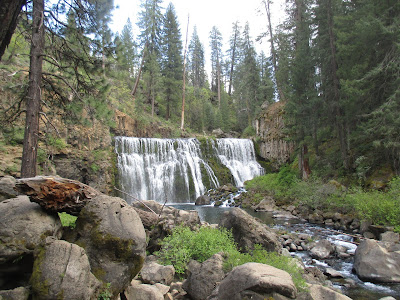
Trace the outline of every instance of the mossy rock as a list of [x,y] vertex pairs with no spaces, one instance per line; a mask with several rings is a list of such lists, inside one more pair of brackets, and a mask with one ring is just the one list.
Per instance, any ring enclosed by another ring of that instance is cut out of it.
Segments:
[[119,198],[102,195],[90,200],[80,214],[77,221],[75,230],[77,235],[76,243],[84,246],[89,258],[90,264],[95,276],[104,283],[110,283],[110,291],[115,295],[121,292],[129,285],[131,281],[140,271],[144,262],[146,245],[146,236],[143,225],[139,216],[134,209],[123,200]]

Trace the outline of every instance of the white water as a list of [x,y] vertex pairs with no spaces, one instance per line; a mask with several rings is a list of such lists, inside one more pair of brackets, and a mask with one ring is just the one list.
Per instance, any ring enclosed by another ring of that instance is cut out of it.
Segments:
[[[196,139],[159,139],[149,138],[115,137],[115,150],[118,156],[117,165],[119,173],[119,181],[121,189],[139,199],[171,203],[183,203],[192,202],[199,196],[204,194],[208,188],[215,188],[219,186],[219,182],[212,169],[204,158],[200,148],[200,142]],[[243,182],[261,174],[263,169],[255,160],[255,155],[252,141],[241,139],[219,139],[213,145],[214,152],[222,163],[232,172],[236,186],[243,186]],[[203,178],[206,174],[207,178]]]
[[254,177],[262,175],[265,171],[263,169],[256,160],[255,153],[252,140],[244,139],[224,138],[226,139],[216,139],[217,146],[213,145],[217,155],[222,163],[230,170],[233,176],[237,187],[243,187],[245,181],[253,179]]
[[214,188],[219,185],[218,180],[209,166],[202,158],[200,147],[200,143],[195,139],[165,139],[122,137],[115,137],[115,147],[118,157],[119,182],[123,190],[137,198],[147,200],[151,199],[160,202],[188,202],[188,199],[193,199],[205,193],[205,187],[202,180],[201,167],[203,166]]

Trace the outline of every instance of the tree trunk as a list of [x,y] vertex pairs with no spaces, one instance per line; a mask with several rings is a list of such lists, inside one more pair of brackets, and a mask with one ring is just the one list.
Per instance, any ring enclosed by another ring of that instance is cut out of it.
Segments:
[[309,161],[307,156],[308,150],[308,148],[306,144],[303,144],[301,147],[300,155],[299,160],[299,165],[300,175],[302,180],[307,180],[309,177],[311,173],[311,170],[309,165]]
[[328,0],[327,8],[328,28],[329,40],[330,44],[331,60],[331,68],[333,84],[334,96],[334,109],[336,126],[338,133],[340,144],[341,156],[343,163],[344,168],[348,170],[349,166],[347,144],[347,132],[345,122],[343,119],[343,113],[340,106],[340,82],[337,74],[338,66],[336,56],[335,38],[333,30],[334,23],[333,22],[333,17],[332,4],[331,0]]
[[218,104],[219,109],[221,106],[221,87],[220,70],[220,66],[218,54],[217,56],[217,87]]
[[12,36],[16,27],[19,14],[23,5],[25,6],[26,0],[4,0],[1,2],[0,13],[0,60],[5,51],[6,48],[10,42]]
[[182,106],[181,121],[181,125],[180,129],[183,130],[184,130],[184,123],[185,105],[185,92],[186,74],[186,59],[187,47],[188,37],[189,19],[189,14],[188,16],[187,29],[186,34],[185,49],[184,53],[183,70],[183,78],[182,97]]
[[286,100],[283,91],[281,84],[277,78],[277,73],[278,69],[277,62],[277,56],[276,51],[274,46],[274,42],[272,28],[271,16],[270,5],[270,0],[264,0],[263,2],[267,13],[268,23],[268,28],[270,36],[270,42],[271,52],[273,63],[274,74],[275,82],[278,92],[280,100],[284,102]]
[[26,99],[27,106],[26,111],[26,121],[24,138],[21,171],[21,177],[34,177],[36,174],[36,165],[38,141],[39,129],[39,117],[41,97],[42,64],[42,54],[44,47],[44,26],[43,22],[44,4],[44,0],[33,0],[33,9],[32,36],[30,56],[30,63],[29,84],[28,93]]
[[[235,28],[234,41],[233,45],[231,61],[230,73],[229,82],[229,86],[228,93],[230,97],[232,92],[233,75],[235,60],[236,51],[237,33],[236,26]],[[237,25],[237,22],[236,23]]]

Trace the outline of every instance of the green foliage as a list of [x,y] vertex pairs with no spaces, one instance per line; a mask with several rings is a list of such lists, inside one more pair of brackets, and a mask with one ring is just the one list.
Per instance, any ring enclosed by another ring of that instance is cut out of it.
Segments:
[[57,150],[60,151],[66,148],[67,146],[67,144],[64,139],[60,138],[56,138],[52,136],[49,136],[47,140],[48,145],[52,146],[53,147]]
[[301,290],[305,288],[305,282],[302,278],[302,271],[291,258],[284,257],[276,253],[268,252],[259,245],[255,245],[255,249],[247,253],[240,253],[237,249],[231,233],[225,229],[217,229],[209,227],[201,227],[198,231],[193,231],[189,228],[184,226],[178,226],[173,231],[171,235],[165,238],[162,242],[162,248],[157,254],[162,264],[172,264],[178,274],[184,274],[188,262],[192,259],[203,262],[215,254],[223,251],[227,257],[224,263],[224,267],[226,271],[230,271],[234,267],[249,262],[254,262],[267,264],[286,271],[291,275],[297,288]]
[[295,259],[286,256],[282,256],[275,252],[269,252],[263,249],[261,245],[256,244],[253,250],[248,253],[242,253],[235,251],[228,253],[227,258],[224,262],[224,267],[225,271],[231,271],[234,267],[250,262],[254,262],[259,263],[266,264],[285,271],[290,274],[297,289],[301,291],[305,290],[307,286],[305,281],[302,276],[303,270],[296,264]]
[[105,287],[104,287],[102,291],[99,295],[97,299],[100,300],[111,300],[113,295],[112,296],[111,287],[111,283],[107,283]]
[[202,227],[197,231],[191,231],[189,227],[179,226],[173,230],[172,234],[164,239],[161,244],[161,250],[157,253],[160,258],[160,261],[164,264],[172,264],[175,268],[176,274],[184,274],[188,262],[192,259],[202,262],[211,257],[212,255],[222,251],[228,253],[237,250],[231,233],[224,229],[216,229],[208,227]]
[[245,138],[254,137],[256,134],[256,132],[254,128],[252,127],[254,126],[249,126],[245,128],[243,132],[242,137]]
[[6,143],[13,146],[17,145],[21,145],[23,144],[24,136],[24,127],[20,127],[16,126],[15,127],[7,128],[9,127],[3,128],[3,135]]
[[347,202],[353,207],[360,218],[369,220],[375,224],[382,225],[390,225],[399,228],[400,224],[400,178],[398,177],[391,181],[387,192],[377,191],[363,191],[359,189],[353,189],[346,195],[345,200]]
[[58,215],[60,219],[61,223],[63,227],[69,227],[72,229],[74,229],[76,227],[76,223],[77,217],[64,212],[60,213],[58,213]]

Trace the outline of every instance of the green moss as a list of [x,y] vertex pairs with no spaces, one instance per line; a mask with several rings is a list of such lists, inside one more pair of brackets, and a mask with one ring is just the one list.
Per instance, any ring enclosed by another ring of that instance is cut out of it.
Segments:
[[41,266],[45,258],[45,247],[41,247],[36,250],[37,251],[35,257],[33,268],[33,271],[30,279],[30,283],[33,287],[34,295],[33,299],[37,298],[42,299],[49,295],[49,288],[50,286],[47,280],[43,280],[42,275]]
[[97,268],[93,270],[92,273],[96,278],[102,281],[106,280],[105,279],[106,273],[103,269],[99,268]]

